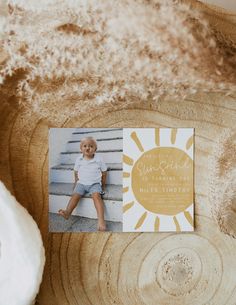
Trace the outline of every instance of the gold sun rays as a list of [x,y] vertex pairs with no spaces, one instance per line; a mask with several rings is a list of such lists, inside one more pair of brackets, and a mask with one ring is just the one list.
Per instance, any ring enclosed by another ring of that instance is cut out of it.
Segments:
[[154,226],[154,231],[157,232],[159,231],[160,227],[160,220],[158,216],[156,216]]
[[171,131],[171,144],[175,144],[177,132],[177,128],[173,128]]
[[129,191],[129,187],[123,187],[123,193],[125,193]]
[[[123,155],[123,163],[128,164],[126,165],[132,166],[134,164],[134,160],[128,156],[124,154]],[[123,178],[128,178],[130,177],[130,173],[128,172],[123,172]],[[129,191],[129,187],[127,186],[125,187],[123,187],[123,193],[127,193]]]
[[[141,157],[137,158],[133,157],[132,151],[130,149],[131,156],[124,154],[123,157],[123,163],[129,166],[131,170],[127,170],[123,174],[123,178],[126,178],[129,183],[128,186],[123,186],[123,193],[128,194],[129,201],[123,205],[123,214],[129,211],[130,215],[132,215],[132,209],[135,209],[137,205],[141,201],[136,201],[139,199],[132,200],[132,198],[138,198],[136,197],[131,197],[135,195],[134,194],[133,185],[131,188],[131,179],[133,175],[133,168],[135,167],[136,163],[142,156],[145,152],[145,147],[142,142],[142,134],[136,131],[132,131],[129,136],[141,154],[142,152]],[[145,226],[146,220],[148,219],[153,222],[152,226],[154,232],[160,232],[166,225],[162,223],[162,217],[158,213],[145,208],[142,203],[140,204],[144,207],[144,211],[139,213],[142,216],[138,216],[133,224],[133,228],[135,231]],[[166,132],[162,134],[162,128],[154,128],[154,146],[157,150],[162,148],[161,143],[161,137],[166,136]],[[184,230],[185,224],[181,231],[182,223],[181,218],[177,219],[178,212],[177,214],[172,214],[172,216],[169,214],[173,223],[176,232],[180,232]],[[170,141],[169,143],[175,147],[176,143],[177,137],[179,137],[179,128],[171,128],[169,136]],[[188,224],[192,227],[194,226],[193,218],[191,212],[184,210],[181,212],[185,219]],[[183,152],[189,150],[194,144],[194,136],[192,135],[186,140],[185,144],[182,144],[183,148],[182,147]],[[151,212],[153,218],[148,218]]]
[[123,213],[124,213],[130,209],[134,204],[134,201],[133,201],[129,203],[128,203],[123,206]]
[[156,146],[160,146],[160,130],[161,129],[157,128],[155,130],[155,142]]
[[144,149],[136,133],[137,132],[132,132],[131,135],[132,140],[134,141],[141,153],[142,152],[144,151]]
[[132,158],[128,157],[127,155],[123,155],[123,162],[127,164],[128,165],[132,166],[134,162]]
[[194,136],[193,138],[193,134],[187,141],[186,146],[186,150],[189,150],[193,144]]
[[[136,131],[132,132],[130,136],[131,138],[135,143],[140,151],[141,152],[145,151],[138,137]],[[134,160],[128,156],[127,155],[123,155],[123,162],[128,165],[131,166],[134,164]],[[127,204],[126,204],[123,209],[123,211],[124,213],[134,205],[134,202],[132,202]],[[128,172],[123,172],[123,178],[128,178],[130,177],[130,173]],[[123,193],[127,193],[129,191],[129,187],[123,187]]]
[[130,177],[130,173],[126,172],[123,172],[123,178],[129,178]]
[[192,227],[194,226],[193,219],[191,215],[187,210],[186,212],[185,210],[184,215],[186,219]]
[[136,222],[135,230],[139,229],[143,224],[147,216],[147,212],[144,212],[140,218],[139,219],[137,223]]
[[180,232],[181,231],[179,223],[175,215],[173,218],[173,220],[176,228],[176,232]]

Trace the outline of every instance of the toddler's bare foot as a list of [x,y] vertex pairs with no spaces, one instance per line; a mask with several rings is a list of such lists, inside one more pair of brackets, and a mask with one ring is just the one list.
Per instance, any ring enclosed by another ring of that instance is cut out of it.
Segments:
[[66,210],[60,209],[58,212],[58,214],[67,220],[69,217],[70,216]]
[[104,221],[103,223],[99,223],[98,226],[98,231],[104,232],[105,230],[106,232],[106,225]]

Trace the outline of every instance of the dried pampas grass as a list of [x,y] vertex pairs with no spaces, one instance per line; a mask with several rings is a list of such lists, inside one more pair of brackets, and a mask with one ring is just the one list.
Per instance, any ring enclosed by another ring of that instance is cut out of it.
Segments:
[[5,33],[8,37],[2,40],[2,50],[9,56],[2,63],[0,71],[0,80],[4,89],[4,85],[7,79],[18,72],[21,76],[17,88],[17,94],[23,104],[43,117],[71,117],[92,107],[125,106],[133,102],[154,103],[167,94],[178,100],[187,96],[201,91],[208,92],[217,91],[230,93],[235,91],[235,62],[235,46],[219,43],[213,31],[200,13],[181,3],[169,1],[126,0],[114,1],[97,0],[79,1],[47,1],[42,5],[37,1],[10,0],[9,5],[9,11]]
[[215,148],[214,157],[211,161],[211,166],[210,187],[209,198],[211,202],[212,208],[212,214],[219,226],[220,230],[236,238],[236,130],[232,131],[226,130],[221,136]]

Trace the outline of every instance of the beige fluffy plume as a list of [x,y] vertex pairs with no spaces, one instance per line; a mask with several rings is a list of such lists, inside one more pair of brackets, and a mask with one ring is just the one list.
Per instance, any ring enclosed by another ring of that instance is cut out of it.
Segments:
[[221,136],[218,141],[215,148],[214,157],[211,161],[210,176],[210,187],[209,198],[211,203],[212,209],[212,214],[215,219],[218,223],[220,230],[236,238],[236,130],[232,131],[230,130],[226,130]]
[[107,0],[65,1],[54,0],[42,2],[36,1],[10,0],[8,6],[8,14],[4,24],[4,31],[1,46],[6,58],[1,62],[0,73],[0,79],[3,91],[5,80],[18,73],[20,75],[17,87],[17,94],[23,104],[40,115],[46,117],[51,111],[51,117],[62,116],[61,108],[65,117],[71,117],[93,106],[126,105],[135,102],[148,103],[156,103],[162,96],[169,95],[178,100],[186,96],[200,91],[209,92],[216,91],[229,93],[235,90],[236,71],[235,66],[235,45],[222,43],[201,14],[188,6],[177,1],[133,0],[105,1]]

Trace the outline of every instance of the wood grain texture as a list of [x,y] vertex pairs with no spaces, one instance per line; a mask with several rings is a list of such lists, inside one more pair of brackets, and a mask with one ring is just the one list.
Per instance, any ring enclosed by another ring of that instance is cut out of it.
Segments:
[[[52,108],[45,120],[23,108],[16,102],[16,85],[21,73],[8,80],[1,89],[0,118],[1,122],[0,135],[0,178],[21,204],[26,207],[37,223],[42,233],[47,257],[43,280],[36,304],[41,305],[111,305],[236,305],[236,262],[235,258],[236,248],[236,239],[222,233],[211,215],[211,206],[208,198],[210,173],[209,158],[213,156],[216,143],[222,132],[236,127],[236,96],[224,96],[218,93],[192,95],[185,100],[176,101],[166,97],[154,105],[150,102],[142,105],[138,103],[127,106],[103,105],[85,114],[80,112],[76,118],[64,118],[56,113],[57,109]],[[157,127],[195,127],[195,233],[189,233],[87,233],[48,233],[48,127]],[[232,25],[231,16],[222,11],[218,11],[218,19],[211,14],[213,9],[198,3],[198,7],[208,16],[211,24],[220,26],[220,33],[231,33],[232,44],[235,45],[236,39],[235,31],[231,31]]]
[[[236,297],[235,258],[236,240],[220,232],[217,225],[211,217],[211,209],[208,198],[209,158],[212,155],[215,143],[223,130],[234,127],[236,122],[236,98],[220,96],[216,94],[194,96],[178,103],[167,98],[156,105],[134,105],[128,109],[107,110],[106,115],[101,116],[99,108],[86,116],[80,115],[76,118],[54,122],[39,119],[36,115],[30,114],[15,103],[14,93],[11,97],[2,94],[0,142],[1,156],[0,172],[1,178],[16,197],[30,212],[38,224],[42,233],[47,255],[47,259],[42,286],[37,301],[37,305],[99,305],[103,304],[136,305],[169,304],[167,305],[190,304],[235,305]],[[195,232],[174,234],[158,233],[128,234],[111,233],[49,234],[47,221],[48,201],[48,127],[77,127],[173,127],[195,127]]]

